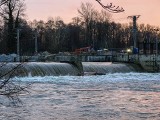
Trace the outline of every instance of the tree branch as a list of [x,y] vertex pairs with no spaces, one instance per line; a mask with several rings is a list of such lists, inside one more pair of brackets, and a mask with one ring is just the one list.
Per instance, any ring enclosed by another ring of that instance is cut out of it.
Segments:
[[[17,103],[22,101],[19,99],[19,95],[24,92],[26,93],[27,91],[28,93],[27,89],[30,85],[29,84],[27,85],[21,86],[23,85],[21,85],[16,82],[12,81],[12,79],[11,78],[14,73],[18,68],[19,70],[19,67],[23,64],[21,63],[19,64],[4,74],[0,76],[0,96],[3,95],[1,96],[6,96],[8,98],[15,104],[16,103],[17,105]],[[1,68],[3,69],[2,67],[6,65],[2,64]],[[8,76],[8,78],[5,78],[5,76]],[[4,76],[4,80],[3,78]]]
[[124,12],[124,9],[122,7],[116,6],[118,7],[114,6],[111,2],[109,5],[103,5],[100,1],[102,0],[96,0],[102,7],[103,8],[112,13],[117,13]]
[[7,3],[8,0],[0,0],[0,6],[4,5],[3,4]]

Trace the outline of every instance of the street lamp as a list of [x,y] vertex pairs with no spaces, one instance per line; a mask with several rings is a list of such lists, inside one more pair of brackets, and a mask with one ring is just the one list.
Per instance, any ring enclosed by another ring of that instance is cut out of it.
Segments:
[[130,61],[129,56],[130,52],[131,54],[131,49],[129,47],[127,50],[128,59],[128,63]]

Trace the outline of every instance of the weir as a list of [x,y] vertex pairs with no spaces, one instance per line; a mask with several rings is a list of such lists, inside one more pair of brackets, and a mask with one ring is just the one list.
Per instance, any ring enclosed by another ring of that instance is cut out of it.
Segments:
[[19,64],[21,64],[20,67],[17,68],[12,75],[12,77],[17,76],[22,76],[20,77],[27,76],[56,76],[63,75],[61,76],[68,75],[73,76],[77,75],[81,75],[79,74],[82,73],[82,69],[84,73],[89,72],[101,73],[105,74],[109,73],[113,73],[120,72],[118,73],[131,72],[135,72],[136,70],[134,67],[126,64],[118,63],[114,63],[116,64],[109,62],[82,62],[82,66],[83,68],[78,68],[80,67],[76,65],[71,63],[50,62],[49,62],[28,62],[24,63],[8,63],[0,67],[0,71],[1,75],[2,75],[11,70]]

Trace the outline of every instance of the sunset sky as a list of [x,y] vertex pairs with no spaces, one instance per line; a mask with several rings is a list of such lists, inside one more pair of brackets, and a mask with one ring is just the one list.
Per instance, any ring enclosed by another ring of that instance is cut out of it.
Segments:
[[[92,4],[96,8],[94,9],[100,10],[102,9],[99,5],[95,0],[26,0],[26,2],[27,10],[26,8],[27,19],[32,21],[32,20],[36,19],[37,20],[43,20],[45,21],[50,17],[56,18],[54,17],[60,16],[64,21],[66,23],[70,22],[72,18],[78,16],[78,14],[77,9],[81,7],[80,6],[82,2],[84,3],[88,2]],[[120,6],[124,8],[125,10],[125,12],[121,13],[112,14],[112,17],[115,22],[127,23],[131,22],[131,20],[126,18],[128,17],[127,16],[137,15],[141,15],[139,19],[138,18],[138,23],[143,23],[152,25],[156,26],[160,26],[160,0],[101,0],[101,2],[105,4],[113,2],[112,3],[116,6]]]

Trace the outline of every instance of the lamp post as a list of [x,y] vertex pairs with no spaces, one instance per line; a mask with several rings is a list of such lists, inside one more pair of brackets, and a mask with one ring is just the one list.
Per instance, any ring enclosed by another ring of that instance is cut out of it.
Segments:
[[[155,52],[156,56],[156,60],[157,60],[158,50],[158,39],[156,34],[156,54]],[[158,33],[159,29],[155,29],[153,30],[157,32],[155,33]]]
[[[156,47],[155,60],[155,66],[157,66],[157,62],[158,52],[158,41],[157,34],[156,35]],[[156,33],[158,33],[159,29],[155,29],[153,30],[157,32]],[[157,71],[159,68],[160,67],[157,67]]]
[[20,47],[19,38],[19,34],[20,30],[18,28],[17,30],[17,62],[20,62]]
[[35,45],[35,50],[34,51],[36,56],[38,52],[38,46],[37,35],[38,37],[37,29],[32,30],[34,31],[34,37],[35,43],[34,41]]
[[37,36],[37,29],[35,32],[35,53],[36,55],[38,51],[38,47]]
[[131,53],[131,49],[128,48],[127,51],[128,58],[128,62],[130,62],[129,55]]

